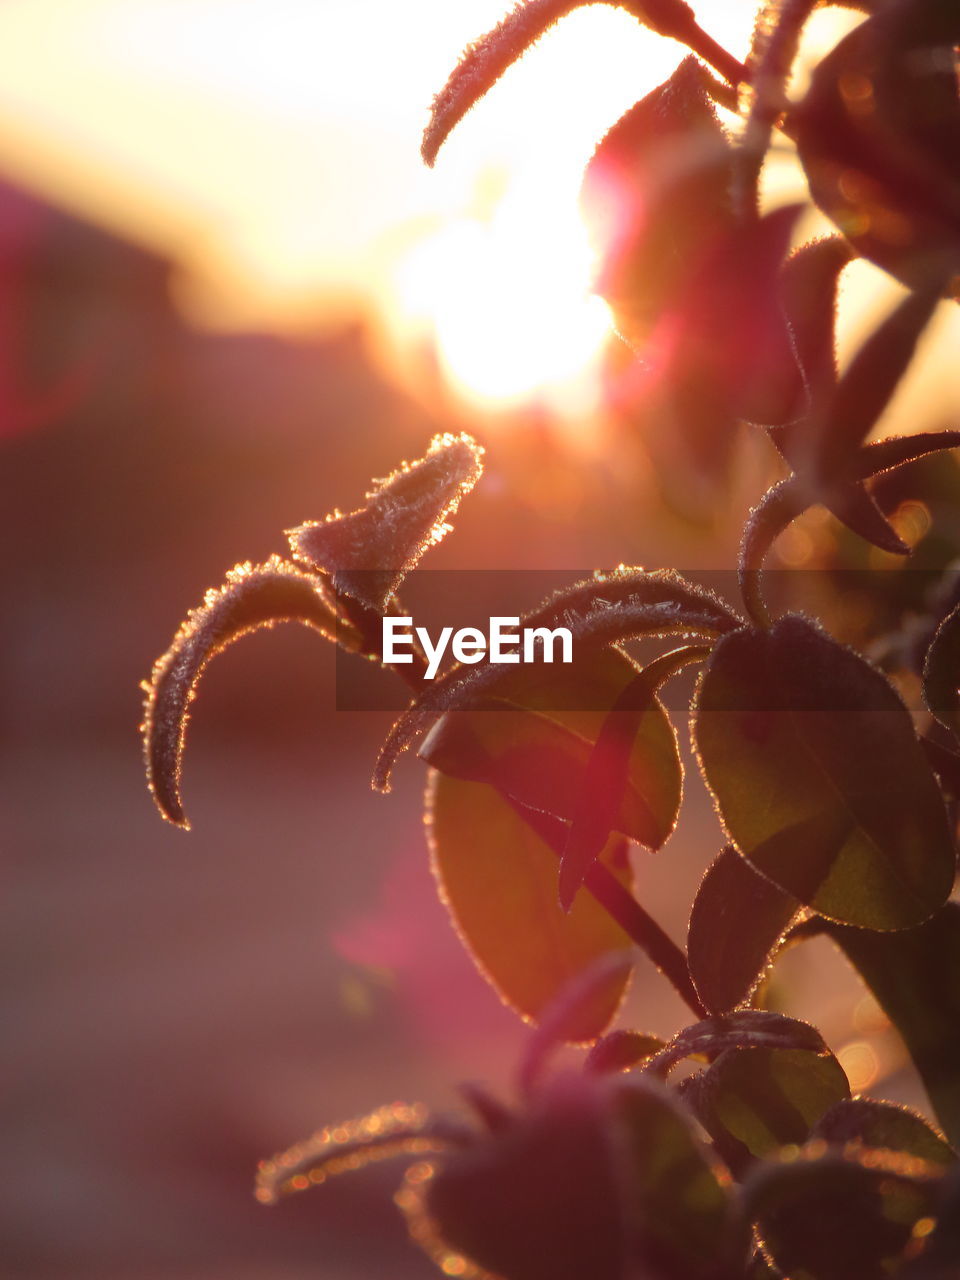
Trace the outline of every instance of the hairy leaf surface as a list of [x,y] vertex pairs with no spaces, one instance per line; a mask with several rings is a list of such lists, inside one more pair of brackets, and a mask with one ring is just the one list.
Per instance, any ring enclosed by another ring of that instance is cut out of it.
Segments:
[[744,630],[719,642],[707,666],[696,702],[695,739],[702,767],[727,831],[742,854],[777,886],[829,918],[877,930],[904,929],[929,917],[947,899],[954,877],[955,851],[943,801],[906,709],[886,679],[860,658],[797,616],[786,617],[768,631]]

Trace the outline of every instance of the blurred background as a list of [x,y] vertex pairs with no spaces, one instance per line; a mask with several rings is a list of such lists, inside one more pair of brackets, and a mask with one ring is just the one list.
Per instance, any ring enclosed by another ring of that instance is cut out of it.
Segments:
[[[434,895],[421,825],[422,765],[404,760],[389,798],[369,792],[369,771],[388,716],[334,711],[333,653],[297,627],[259,634],[230,650],[207,674],[192,728],[186,778],[189,836],[160,822],[141,777],[138,686],[186,613],[234,562],[284,550],[282,529],[358,504],[370,479],[419,454],[437,429],[470,429],[487,444],[487,472],[433,566],[583,570],[622,562],[704,569],[731,564],[739,522],[774,465],[763,442],[744,437],[733,488],[692,504],[666,484],[672,446],[609,394],[609,371],[620,359],[604,303],[589,294],[590,244],[576,205],[582,168],[605,129],[676,66],[682,51],[607,5],[569,16],[465,121],[429,172],[417,152],[428,105],[464,46],[504,15],[498,0],[3,0],[0,24],[0,519],[6,558],[0,675],[4,1050],[1,1057],[0,1252],[5,1277],[279,1280],[432,1275],[389,1200],[396,1172],[380,1167],[266,1211],[251,1196],[256,1162],[320,1126],[398,1099],[456,1108],[455,1080],[481,1079],[505,1089],[525,1030],[473,970]],[[832,957],[814,945],[781,967],[792,1011],[816,1015],[859,1086],[915,1098],[893,1038]],[[637,864],[640,893],[679,940],[698,878],[718,846],[712,816],[692,776],[688,816],[664,853]],[[889,416],[902,430],[941,425],[960,407],[942,352],[960,334],[945,312]],[[854,270],[843,291],[845,353],[894,295],[879,273]],[[639,970],[628,1016],[643,1029],[669,1035],[683,1015],[655,972]],[[703,25],[740,57],[750,40],[751,4],[698,4]],[[786,548],[799,565],[832,533],[814,520]],[[811,48],[855,20],[818,14]],[[780,192],[797,181],[785,159]]]

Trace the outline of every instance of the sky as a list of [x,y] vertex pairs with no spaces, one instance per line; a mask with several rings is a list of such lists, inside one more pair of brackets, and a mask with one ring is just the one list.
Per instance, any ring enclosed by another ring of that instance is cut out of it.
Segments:
[[[5,52],[0,88],[0,172],[38,194],[169,257],[175,263],[174,298],[189,321],[205,327],[290,331],[332,327],[361,311],[379,327],[396,362],[412,342],[433,338],[447,379],[495,408],[551,388],[557,401],[589,409],[590,375],[610,321],[603,303],[588,293],[592,256],[576,203],[582,170],[599,138],[632,103],[668,75],[684,52],[609,4],[586,5],[561,21],[458,127],[433,170],[423,167],[417,148],[430,101],[467,43],[489,29],[511,7],[498,0],[82,0],[6,0],[0,11],[0,44]],[[753,4],[703,0],[695,6],[701,25],[739,57],[748,49]],[[857,20],[854,14],[815,14],[811,48]]]

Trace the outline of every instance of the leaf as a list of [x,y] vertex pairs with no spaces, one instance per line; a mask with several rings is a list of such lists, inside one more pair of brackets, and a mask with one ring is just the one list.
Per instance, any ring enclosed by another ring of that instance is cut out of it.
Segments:
[[[499,689],[512,699],[487,699],[480,710],[451,712],[436,725],[420,748],[420,757],[444,773],[467,780],[487,782],[526,805],[569,820],[575,811],[580,782],[603,722],[604,710],[637,677],[637,666],[621,652],[609,648],[580,658],[570,665],[537,668],[523,673],[529,683],[526,689],[515,675]],[[603,840],[615,829],[649,848],[659,848],[675,826],[682,791],[682,771],[675,733],[658,702],[631,746],[629,784],[622,794],[615,817]]]
[[834,236],[811,241],[794,251],[784,264],[779,279],[780,301],[793,339],[800,376],[797,385],[797,398],[782,420],[788,423],[801,418],[799,423],[774,436],[775,442],[791,462],[810,441],[805,437],[803,417],[812,404],[821,402],[836,382],[837,372],[835,341],[835,328],[840,276],[853,255],[849,244],[840,237]]
[[956,735],[960,735],[960,623],[960,606],[956,606],[941,622],[927,651],[923,671],[923,698],[928,709],[942,724]]
[[532,1097],[530,1106],[514,1126],[484,1143],[450,1155],[426,1187],[424,1208],[445,1244],[489,1272],[515,1280],[565,1280],[632,1275],[714,1280],[731,1275],[745,1248],[729,1196],[691,1126],[670,1095],[652,1082],[625,1082],[621,1077],[559,1076]]
[[850,33],[819,63],[804,101],[792,112],[799,154],[815,202],[851,241],[859,252],[913,287],[928,277],[929,270],[956,269],[960,247],[960,189],[954,161],[960,147],[960,111],[951,49],[960,41],[960,18],[954,5],[937,0],[895,0]]
[[813,424],[817,446],[816,472],[828,485],[838,472],[842,473],[887,406],[913,358],[918,341],[932,316],[940,296],[940,279],[937,275],[934,287],[927,281],[915,292],[908,294],[863,343],[838,383],[819,420]]
[[619,1029],[601,1038],[590,1050],[584,1064],[584,1070],[596,1074],[603,1074],[630,1070],[665,1047],[663,1039],[649,1034]]
[[602,955],[585,970],[562,988],[544,1010],[521,1058],[518,1081],[521,1094],[528,1095],[539,1085],[551,1055],[566,1042],[577,1039],[579,1026],[592,1017],[597,1006],[605,1000],[611,987],[625,986],[631,977],[634,961],[629,951],[618,955],[614,952]]
[[722,233],[734,226],[729,188],[732,169],[732,149],[709,95],[706,72],[695,58],[687,57],[665,82],[630,108],[601,141],[585,170],[580,199],[584,218],[598,252],[599,264],[593,287],[611,306],[619,328],[633,343],[647,340],[663,312],[673,307],[679,291],[687,288]]
[[739,1176],[753,1160],[771,1157],[785,1144],[803,1145],[808,1139],[812,1127],[830,1107],[849,1097],[849,1084],[841,1066],[829,1050],[748,1048],[726,1050],[702,1074],[693,1098],[696,1115],[715,1142],[721,1155]]
[[[745,1232],[731,1211],[732,1204],[724,1185],[728,1174],[711,1163],[685,1112],[670,1093],[648,1078],[612,1078],[620,1125],[613,1135],[624,1175],[624,1202],[629,1256],[638,1266],[625,1274],[677,1277],[686,1280],[716,1280],[740,1273],[746,1251]],[[598,1276],[605,1273],[591,1271],[583,1274]]]
[[455,513],[462,498],[470,492],[482,474],[482,449],[469,435],[448,433],[434,437],[425,456],[412,463],[405,463],[366,494],[367,505],[346,515],[335,512],[322,522],[310,521],[286,533],[295,558],[315,570],[330,574],[336,590],[381,613],[403,579],[429,547],[439,542],[451,528],[446,521]]
[[180,773],[190,704],[194,698],[198,680],[208,662],[234,641],[256,629],[284,621],[299,621],[349,648],[356,646],[357,636],[349,624],[338,618],[318,579],[273,556],[262,565],[241,564],[231,570],[223,587],[207,591],[203,604],[190,612],[165,654],[156,661],[149,682],[145,683],[146,700],[143,726],[145,761],[150,789],[161,814],[176,825],[189,829],[180,796]]
[[[444,87],[435,97],[421,147],[421,153],[426,165],[432,166],[441,147],[455,126],[517,60],[555,23],[574,10],[596,0],[527,0],[518,5],[488,33],[468,46]],[[692,10],[681,0],[611,0],[604,0],[626,10],[656,32],[691,44],[698,43],[724,65],[724,73],[741,68],[729,58],[722,59],[723,51],[705,36],[695,22]]]
[[[469,953],[501,998],[525,1018],[536,1020],[567,985],[604,954],[632,947],[631,939],[593,899],[585,895],[568,915],[561,910],[556,895],[557,861],[552,850],[492,787],[430,771],[426,804],[432,864],[441,896]],[[567,1031],[572,1040],[595,1040],[615,1014],[627,983],[623,975],[615,975]],[[630,879],[620,841],[613,841],[604,860],[624,883]]]
[[685,1058],[701,1055],[715,1058],[726,1050],[740,1048],[803,1050],[819,1054],[826,1051],[826,1046],[819,1032],[809,1024],[780,1014],[758,1010],[738,1010],[730,1014],[705,1019],[682,1030],[648,1064],[649,1073],[665,1076],[674,1066]]
[[858,1097],[839,1101],[822,1115],[813,1127],[812,1136],[835,1145],[845,1146],[850,1143],[857,1143],[867,1148],[884,1149],[907,1154],[932,1164],[947,1167],[957,1164],[957,1155],[923,1117],[903,1106],[890,1102]]
[[955,852],[944,803],[905,707],[886,679],[860,658],[797,616],[787,616],[768,631],[743,630],[720,641],[706,667],[696,699],[695,738],[702,769],[730,839],[759,872],[823,916],[877,930],[904,929],[927,918],[948,898],[954,876]]
[[724,1013],[745,1002],[754,991],[773,952],[800,908],[796,899],[756,872],[732,845],[726,845],[708,869],[693,904],[688,932],[687,951],[691,976],[705,1006],[711,1013]]
[[342,1172],[356,1170],[369,1164],[403,1155],[413,1157],[430,1151],[441,1151],[464,1137],[462,1133],[431,1121],[426,1108],[419,1104],[393,1103],[359,1119],[321,1129],[310,1138],[258,1165],[256,1198],[263,1204],[272,1204],[283,1196],[315,1186]]
[[956,1146],[960,1143],[960,904],[949,902],[919,928],[891,934],[878,934],[824,922],[824,929],[849,959],[901,1035],[925,1087],[948,1140]]
[[857,479],[874,477],[913,462],[932,453],[960,447],[960,431],[950,430],[938,432],[923,432],[908,436],[890,437],[866,445],[850,460],[849,468]]
[[[636,636],[694,635],[711,637],[735,629],[742,621],[714,593],[687,581],[673,571],[621,568],[609,573],[601,573],[556,593],[520,621],[524,629],[568,627],[572,635],[575,661],[583,648],[597,649]],[[509,688],[526,669],[493,665],[486,656],[479,664],[457,666],[430,684],[420,696],[397,720],[382,746],[371,782],[377,790],[388,791],[392,768],[399,755],[444,712],[470,707],[478,697],[499,695],[501,688]]]
[[930,1215],[936,1204],[938,1168],[904,1156],[864,1150],[859,1156],[823,1151],[818,1142],[805,1153],[782,1164],[762,1163],[755,1168],[744,1189],[747,1213],[754,1219],[763,1246],[783,1274],[817,1280],[888,1280],[911,1252],[914,1225]]
[[[618,819],[634,770],[634,761],[638,748],[663,713],[655,692],[660,685],[684,666],[707,656],[710,650],[705,646],[687,646],[654,659],[623,691],[603,722],[578,786],[571,824],[561,860],[559,887],[561,906],[569,910],[589,868],[599,856],[613,830],[619,829]],[[675,824],[681,799],[682,767],[677,753],[675,761],[676,790],[670,792],[670,800],[676,799],[676,807],[669,809],[669,826],[662,824],[665,839]],[[660,751],[661,769],[669,762],[672,771],[674,762],[673,754]]]

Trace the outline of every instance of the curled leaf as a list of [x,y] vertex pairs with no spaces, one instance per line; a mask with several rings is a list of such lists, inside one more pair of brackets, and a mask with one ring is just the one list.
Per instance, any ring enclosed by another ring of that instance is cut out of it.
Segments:
[[262,565],[241,564],[231,571],[223,587],[207,591],[203,604],[189,614],[166,653],[156,662],[150,680],[144,684],[146,696],[143,726],[145,761],[150,789],[163,816],[180,827],[189,827],[180,798],[180,773],[189,709],[204,666],[230,643],[253,630],[284,621],[297,621],[348,647],[355,647],[357,637],[350,626],[338,618],[319,580],[274,556]]
[[700,763],[726,829],[738,849],[763,875],[824,916],[870,929],[905,929],[929,917],[949,896],[955,869],[954,843],[940,791],[916,735],[908,710],[887,680],[862,659],[797,616],[787,616],[767,631],[745,630],[720,640],[706,667],[696,701],[695,736]]
[[261,1163],[258,1168],[256,1197],[261,1203],[272,1204],[284,1195],[301,1191],[320,1184],[342,1172],[355,1170],[370,1164],[402,1155],[415,1156],[444,1149],[463,1136],[430,1124],[427,1109],[419,1104],[409,1105],[395,1102],[359,1119],[324,1128],[308,1139]]
[[685,1058],[703,1055],[713,1058],[730,1048],[785,1049],[811,1051],[818,1054],[827,1051],[821,1034],[807,1023],[768,1011],[754,1010],[737,1010],[727,1015],[707,1018],[684,1029],[649,1061],[648,1069],[652,1074],[665,1075]]
[[310,521],[287,533],[294,558],[314,569],[329,574],[337,591],[357,600],[370,609],[381,613],[405,576],[418,562],[426,550],[444,537],[451,527],[446,523],[481,476],[483,450],[468,434],[435,436],[424,458],[403,465],[368,492],[366,506],[346,515],[336,512],[320,522]]
[[[420,151],[426,164],[432,166],[441,147],[455,126],[501,77],[551,26],[576,9],[599,0],[527,0],[517,5],[495,28],[468,46],[444,87],[435,97]],[[696,23],[692,9],[682,0],[601,0],[624,9],[658,34],[680,40],[696,50],[734,83],[743,76],[743,68],[703,32]]]
[[704,1004],[711,1013],[725,1013],[747,1000],[755,989],[774,951],[799,909],[797,900],[756,871],[731,845],[726,845],[708,869],[693,904],[688,931],[687,952],[691,975]]
[[[660,636],[682,634],[713,637],[735,629],[741,621],[716,595],[670,571],[621,568],[609,574],[600,574],[557,593],[521,621],[521,627],[552,629],[563,625],[571,630],[575,659],[582,647],[607,645],[640,635]],[[512,668],[492,665],[486,657],[479,664],[458,666],[433,682],[394,724],[380,751],[372,779],[373,788],[387,792],[394,762],[415,739],[446,711],[467,708],[476,698],[497,694],[500,683],[516,678]]]

